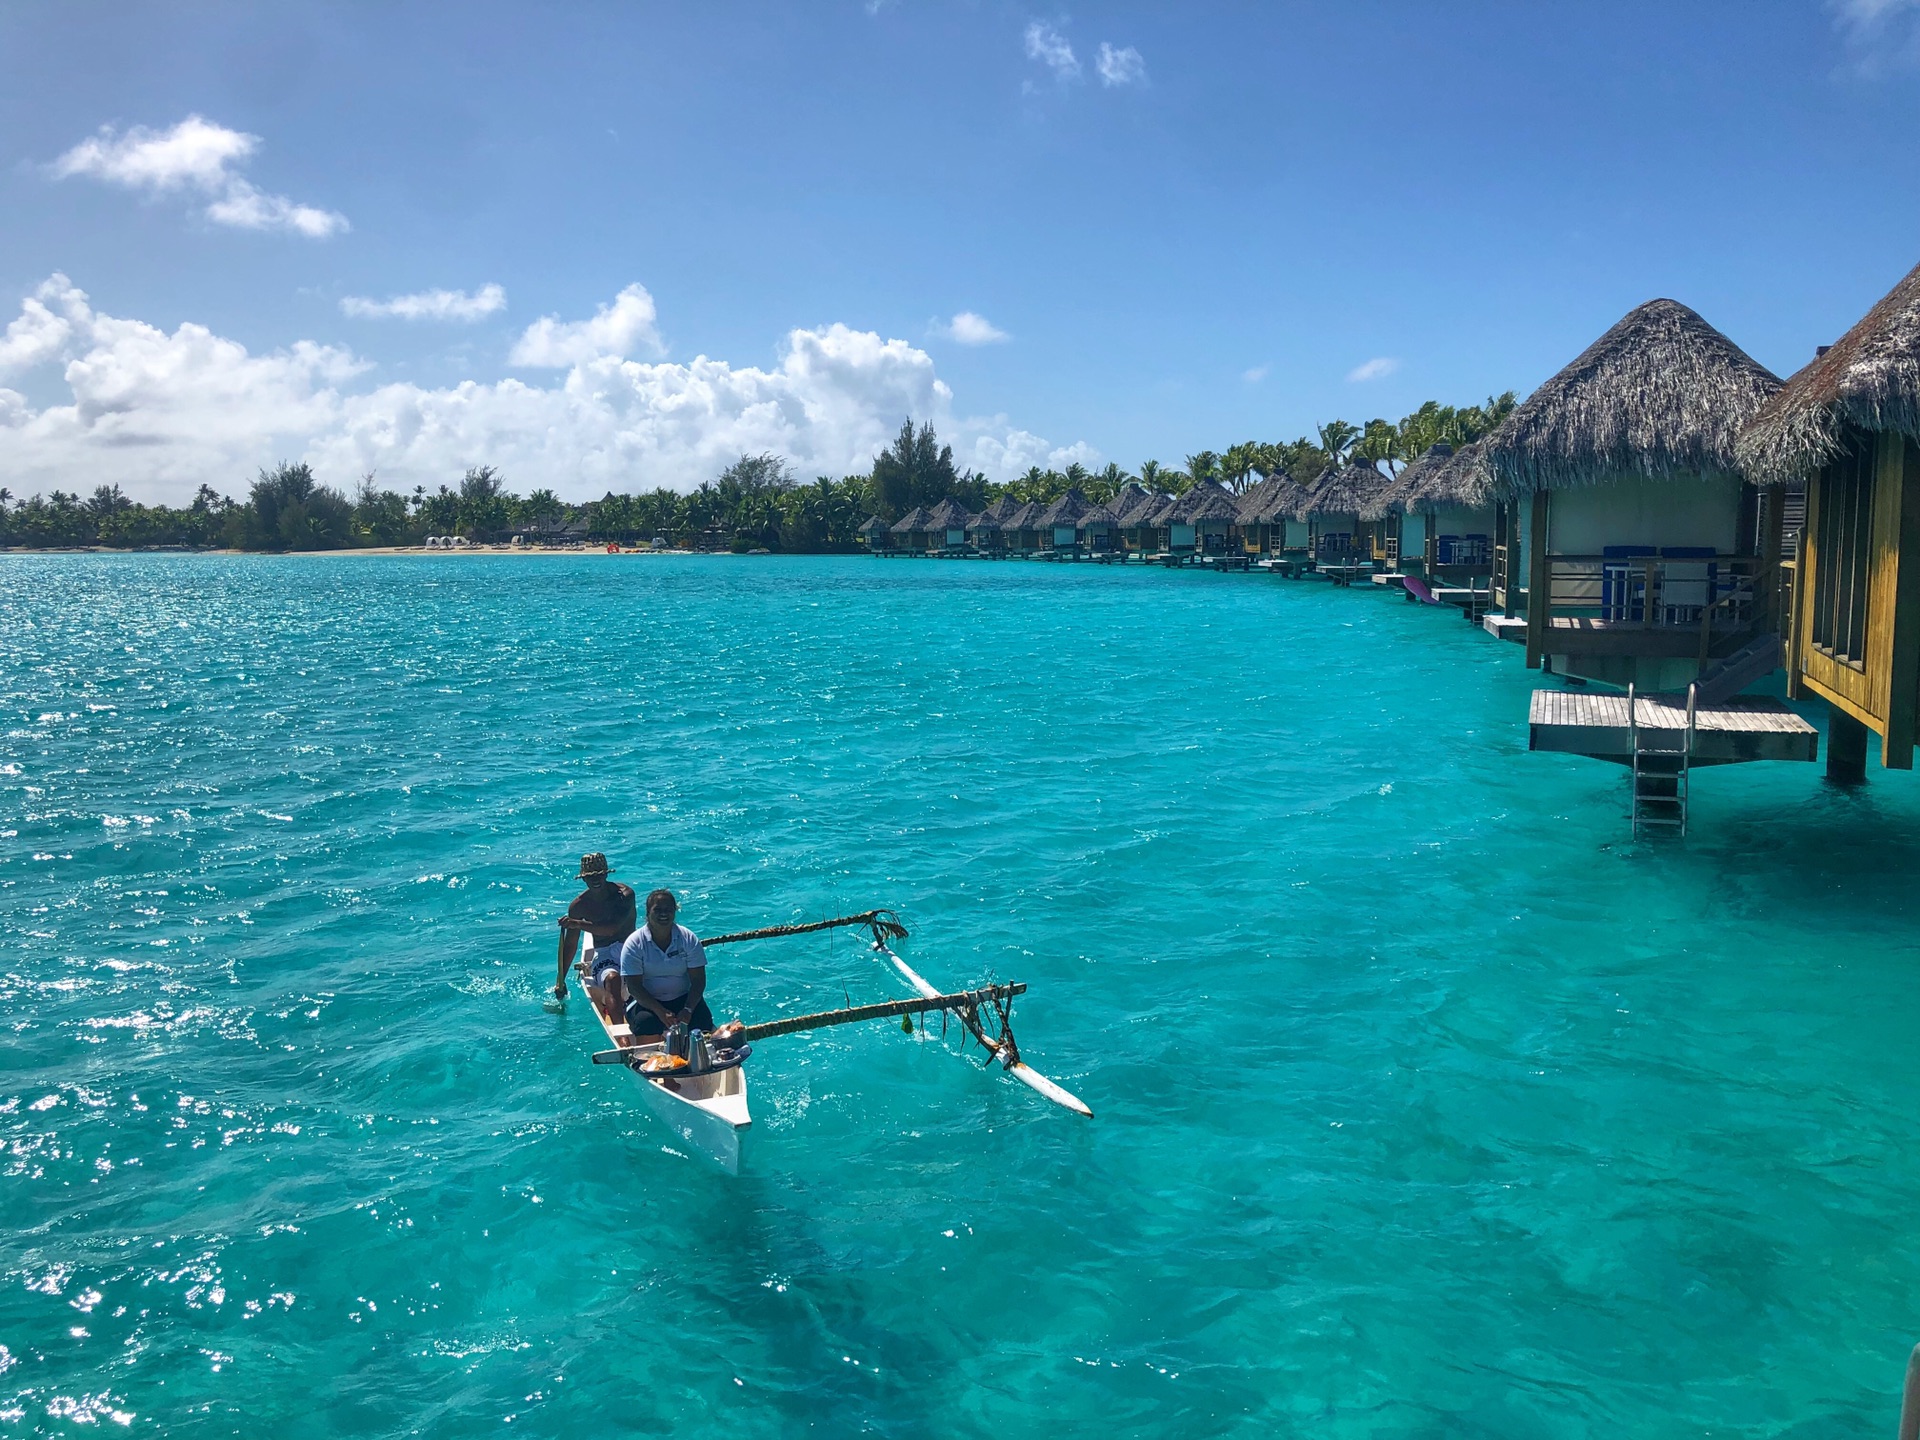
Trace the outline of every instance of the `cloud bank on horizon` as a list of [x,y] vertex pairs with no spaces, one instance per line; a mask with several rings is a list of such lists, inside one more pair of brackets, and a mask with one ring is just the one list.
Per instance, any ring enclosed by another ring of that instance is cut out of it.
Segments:
[[[55,274],[29,294],[0,339],[0,472],[17,495],[118,483],[137,500],[182,503],[204,482],[229,495],[241,493],[257,469],[285,458],[310,461],[323,481],[344,488],[369,470],[391,489],[452,483],[468,465],[496,464],[520,490],[546,486],[574,502],[614,491],[696,487],[742,453],[778,452],[804,475],[861,473],[907,417],[932,421],[962,463],[1003,479],[1037,464],[1100,463],[1099,453],[1083,441],[1061,448],[998,417],[955,418],[952,393],[925,350],[838,323],[788,332],[771,369],[700,357],[685,363],[629,358],[633,351],[661,354],[654,300],[642,285],[630,285],[585,321],[540,318],[521,334],[509,358],[514,365],[565,370],[551,385],[510,378],[430,389],[410,382],[368,383],[375,366],[347,349],[304,340],[260,356],[199,324],[183,323],[170,334],[139,320],[103,314],[65,275]],[[6,382],[59,365],[67,398],[38,406]],[[441,303],[422,300],[425,319]]]

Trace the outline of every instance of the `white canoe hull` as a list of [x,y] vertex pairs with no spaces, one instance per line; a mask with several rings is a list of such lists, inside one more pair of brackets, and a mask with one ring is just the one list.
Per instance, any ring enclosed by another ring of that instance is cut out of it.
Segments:
[[[739,1173],[742,1133],[752,1125],[744,1067],[738,1066],[709,1076],[652,1079],[624,1066],[625,1073],[638,1085],[644,1105],[691,1149],[717,1163],[729,1176]],[[623,1021],[610,1021],[588,995],[588,1004],[614,1047],[624,1048],[632,1045],[632,1029]],[[643,1054],[661,1050],[658,1041],[633,1047]]]

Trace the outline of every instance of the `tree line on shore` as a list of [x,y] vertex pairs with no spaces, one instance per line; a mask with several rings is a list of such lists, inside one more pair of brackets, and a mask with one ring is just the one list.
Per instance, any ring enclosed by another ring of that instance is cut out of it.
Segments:
[[98,486],[88,498],[59,490],[21,500],[0,487],[0,548],[227,548],[251,551],[305,551],[422,544],[432,535],[495,543],[519,535],[627,544],[663,539],[678,545],[823,553],[854,550],[857,527],[870,515],[890,523],[911,510],[950,498],[976,512],[1002,498],[1047,503],[1072,487],[1102,502],[1136,481],[1151,490],[1179,493],[1197,481],[1214,481],[1236,492],[1276,472],[1309,483],[1329,468],[1357,461],[1391,472],[1439,442],[1465,444],[1489,432],[1513,409],[1511,392],[1460,408],[1430,401],[1396,423],[1379,418],[1358,426],[1336,419],[1291,442],[1249,442],[1187,455],[1179,468],[1148,459],[1132,473],[1113,463],[1095,471],[1075,462],[1061,469],[1035,467],[1002,483],[958,466],[929,423],[907,421],[867,474],[799,480],[788,462],[774,454],[744,455],[688,494],[659,488],[569,506],[545,487],[519,497],[494,466],[470,467],[456,486],[417,487],[410,495],[381,487],[370,472],[349,493],[320,481],[308,464],[286,462],[260,472],[243,500],[232,499],[203,484],[190,504],[178,507],[136,503],[115,486]]

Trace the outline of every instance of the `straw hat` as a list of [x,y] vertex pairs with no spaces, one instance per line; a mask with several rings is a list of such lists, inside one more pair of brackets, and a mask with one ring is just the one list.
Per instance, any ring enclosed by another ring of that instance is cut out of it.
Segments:
[[602,878],[613,873],[603,852],[592,852],[583,855],[580,862],[579,879]]

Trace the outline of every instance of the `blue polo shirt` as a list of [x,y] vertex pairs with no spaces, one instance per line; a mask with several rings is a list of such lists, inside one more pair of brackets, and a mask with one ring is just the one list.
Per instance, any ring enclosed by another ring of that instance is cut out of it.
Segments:
[[644,924],[624,941],[620,957],[620,970],[624,981],[636,976],[647,993],[662,1002],[678,1000],[691,990],[690,969],[705,969],[706,958],[699,939],[687,927],[675,925],[671,939],[664,951],[654,940],[648,927]]

